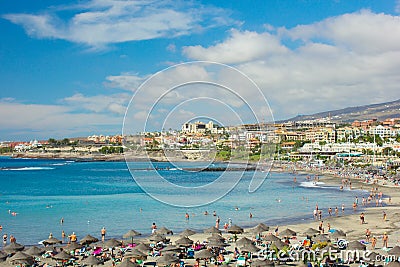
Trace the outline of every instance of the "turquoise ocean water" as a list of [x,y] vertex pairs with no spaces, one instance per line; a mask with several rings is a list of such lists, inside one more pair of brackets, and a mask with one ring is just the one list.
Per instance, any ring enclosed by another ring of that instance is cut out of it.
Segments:
[[[89,234],[100,237],[100,230],[104,225],[107,230],[107,236],[119,238],[130,229],[134,229],[146,235],[151,233],[151,225],[154,221],[159,227],[165,226],[176,232],[189,228],[199,230],[215,225],[216,217],[211,215],[215,210],[221,220],[221,226],[231,218],[234,224],[242,226],[251,226],[261,222],[274,226],[279,224],[312,219],[312,212],[317,202],[327,216],[328,207],[340,207],[343,202],[349,212],[355,196],[359,197],[366,193],[358,191],[341,191],[336,187],[330,187],[323,184],[316,186],[306,180],[306,176],[288,173],[271,173],[261,187],[255,193],[248,193],[248,187],[252,176],[251,172],[246,173],[235,188],[224,197],[217,201],[204,206],[192,208],[180,208],[165,204],[151,198],[136,184],[124,162],[78,162],[58,160],[13,159],[0,156],[0,223],[3,227],[2,233],[12,234],[17,238],[17,242],[31,245],[47,238],[51,231],[56,238],[61,238],[61,230],[65,231],[68,236],[74,230],[79,238]],[[188,186],[199,186],[213,181],[222,173],[218,172],[187,172],[176,169],[168,163],[154,163],[164,177],[177,184]],[[194,196],[190,192],[172,192],[164,188],[157,188],[159,194],[167,194],[184,203],[186,199],[196,197],[206,200],[210,197],[206,194]],[[155,173],[149,170],[149,163],[132,163],[150,182]],[[185,219],[185,212],[190,213],[190,220]],[[64,225],[60,224],[60,218],[64,218]],[[298,183],[292,182],[295,175]],[[210,215],[202,215],[207,210]],[[251,211],[253,218],[248,217]],[[16,212],[16,216],[11,215]]]

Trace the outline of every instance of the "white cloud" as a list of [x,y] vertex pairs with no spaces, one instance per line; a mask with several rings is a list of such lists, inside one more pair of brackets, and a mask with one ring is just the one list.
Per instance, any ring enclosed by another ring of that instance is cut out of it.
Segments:
[[122,116],[111,116],[105,113],[98,113],[78,112],[72,107],[64,105],[25,104],[16,102],[8,102],[0,101],[0,123],[2,127],[0,138],[2,140],[12,139],[15,140],[19,138],[23,139],[29,136],[29,138],[47,139],[51,137],[58,138],[67,137],[84,136],[93,132],[108,134],[114,134],[121,133],[122,125]]
[[[376,14],[366,10],[354,13],[342,15],[311,24],[298,26],[290,29],[278,29],[275,34],[269,33],[246,32],[233,31],[231,36],[225,40],[220,41],[217,45],[208,47],[194,46],[185,48],[182,53],[190,58],[232,63],[256,82],[268,99],[278,119],[283,119],[300,114],[304,114],[351,106],[388,101],[399,98],[400,64],[400,17],[382,14]],[[235,75],[222,80],[228,84],[235,84]],[[246,95],[246,90],[240,90],[241,95]],[[272,48],[264,48],[272,45],[270,40],[274,40]],[[251,39],[247,43],[244,39]],[[249,51],[244,54],[240,51]]]
[[278,54],[287,52],[287,48],[281,44],[276,37],[266,32],[261,34],[249,31],[243,31],[243,32],[233,29],[229,38],[223,42],[207,48],[200,46],[189,46],[183,48],[183,54],[190,59],[214,61],[231,64],[255,60],[259,58],[274,54]]
[[131,97],[131,95],[127,94],[100,95],[92,96],[85,96],[80,93],[74,95],[63,99],[64,102],[73,107],[79,109],[83,109],[94,112],[99,113],[106,113],[110,112],[115,113],[120,115],[124,114],[126,109],[126,105]]
[[[16,24],[22,25],[30,36],[38,38],[54,38],[87,45],[94,49],[104,49],[108,44],[151,39],[164,37],[169,38],[201,31],[206,28],[229,24],[233,21],[226,16],[227,12],[221,9],[210,6],[206,6],[187,1],[174,1],[166,0],[162,1],[130,0],[125,1],[107,0],[92,0],[79,5],[58,8],[62,10],[50,9],[40,14],[5,14],[4,18]],[[66,10],[74,13],[72,17],[66,18],[59,13]]]

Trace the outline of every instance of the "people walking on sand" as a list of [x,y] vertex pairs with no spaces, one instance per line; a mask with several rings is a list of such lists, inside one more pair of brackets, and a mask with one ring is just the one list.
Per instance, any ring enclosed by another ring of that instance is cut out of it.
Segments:
[[318,227],[320,234],[323,234],[324,233],[323,222],[322,220],[319,224],[319,227]]
[[370,242],[371,231],[368,227],[365,232],[366,237],[366,241],[369,242]]
[[105,241],[106,229],[104,226],[101,230],[101,237],[103,243]]
[[372,236],[371,239],[371,245],[372,249],[375,249],[377,240],[378,239],[374,236]]
[[329,216],[332,216],[332,208],[330,207],[329,206],[328,211]]
[[363,212],[360,214],[360,222],[361,224],[365,224],[365,216]]
[[156,231],[157,227],[155,223],[156,222],[153,222],[151,227],[152,231],[152,233],[153,235]]
[[341,206],[342,214],[344,214],[345,208],[344,202]]
[[388,236],[386,232],[383,234],[382,241],[383,239],[383,246],[384,248],[388,248]]
[[335,208],[335,216],[338,217],[339,211],[337,205]]
[[385,211],[383,211],[383,221],[386,221],[387,219],[387,215]]
[[6,246],[8,237],[7,234],[4,234],[3,237],[3,246]]
[[220,221],[219,215],[216,220],[216,225],[214,226],[218,229],[219,229]]

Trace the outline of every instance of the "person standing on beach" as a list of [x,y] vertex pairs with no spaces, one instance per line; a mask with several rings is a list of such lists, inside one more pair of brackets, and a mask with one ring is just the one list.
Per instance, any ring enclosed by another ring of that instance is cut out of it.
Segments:
[[335,216],[338,217],[339,211],[337,205],[335,208]]
[[7,245],[7,241],[8,237],[7,234],[4,234],[3,237],[3,246],[6,246]]
[[344,202],[341,207],[342,213],[343,214],[344,214],[345,208]]
[[369,242],[370,242],[371,230],[368,229],[370,228],[367,228],[365,233],[366,235],[366,241]]
[[101,234],[102,242],[104,243],[105,240],[106,230],[104,226],[101,230]]
[[151,227],[152,231],[152,233],[153,235],[156,231],[157,227],[154,221]]
[[385,232],[382,238],[383,242],[383,246],[384,248],[388,248],[388,236],[386,232]]
[[72,234],[68,236],[71,243],[75,243],[77,241],[77,237],[74,231]]
[[66,235],[63,229],[61,234],[62,240],[62,242],[63,244],[66,237]]
[[364,213],[361,213],[360,216],[360,222],[361,224],[365,224],[365,217]]
[[12,235],[10,235],[10,243],[16,243],[16,238]]
[[371,241],[371,245],[372,249],[375,249],[376,244],[377,240],[378,239],[374,236],[372,236]]
[[188,221],[190,217],[188,213],[186,211],[185,216],[186,221]]
[[383,211],[383,221],[386,221],[387,219],[387,215],[385,211]]

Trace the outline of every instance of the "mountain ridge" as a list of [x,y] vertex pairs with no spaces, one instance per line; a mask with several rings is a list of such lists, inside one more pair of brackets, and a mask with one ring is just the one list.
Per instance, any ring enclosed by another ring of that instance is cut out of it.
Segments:
[[298,115],[289,119],[281,120],[280,122],[296,121],[317,119],[328,118],[330,117],[331,121],[344,123],[351,122],[356,120],[360,121],[370,119],[384,120],[388,118],[400,118],[400,99],[393,101],[359,106],[342,108],[341,109],[319,112],[313,114],[305,115]]

